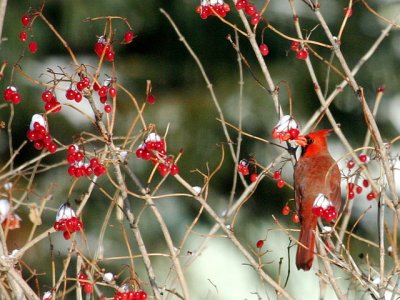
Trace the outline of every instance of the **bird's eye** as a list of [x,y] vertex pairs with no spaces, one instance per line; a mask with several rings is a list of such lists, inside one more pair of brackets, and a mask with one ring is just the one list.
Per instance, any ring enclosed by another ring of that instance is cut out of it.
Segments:
[[314,140],[307,136],[306,138],[307,142],[308,145],[312,144],[314,141]]

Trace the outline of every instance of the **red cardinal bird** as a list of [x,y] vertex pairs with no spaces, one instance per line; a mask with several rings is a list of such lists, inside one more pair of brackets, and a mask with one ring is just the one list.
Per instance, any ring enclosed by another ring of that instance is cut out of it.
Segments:
[[327,141],[327,137],[332,130],[330,129],[325,129],[316,132],[312,132],[305,136],[306,143],[302,148],[301,156],[295,166],[294,171],[294,181],[295,199],[300,218],[301,228],[299,238],[300,243],[307,247],[307,249],[299,244],[297,249],[296,262],[297,268],[306,271],[310,269],[312,265],[314,257],[315,239],[315,233],[318,217],[312,213],[312,208],[317,195],[322,194],[331,201],[337,212],[340,210],[341,200],[340,182],[341,178],[339,168],[328,151]]

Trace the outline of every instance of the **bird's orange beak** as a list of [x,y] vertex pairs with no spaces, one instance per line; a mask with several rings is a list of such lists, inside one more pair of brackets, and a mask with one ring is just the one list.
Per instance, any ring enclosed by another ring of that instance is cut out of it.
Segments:
[[294,140],[299,146],[304,147],[307,145],[307,140],[305,136],[304,135],[300,135]]

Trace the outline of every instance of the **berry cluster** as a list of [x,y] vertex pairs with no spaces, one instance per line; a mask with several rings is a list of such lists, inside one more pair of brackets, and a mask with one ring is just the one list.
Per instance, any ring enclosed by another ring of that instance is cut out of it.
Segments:
[[255,5],[249,3],[248,0],[238,0],[235,5],[238,10],[242,10],[243,9],[246,15],[250,17],[251,17],[250,22],[252,25],[256,25],[260,22],[261,18],[261,16],[256,7],[255,6]]
[[[26,30],[26,28],[30,26],[32,21],[31,17],[27,15],[23,15],[21,18],[21,22],[24,28],[24,30],[19,34],[19,38],[21,42],[26,42],[28,39],[28,33]],[[38,45],[36,41],[31,41],[28,45],[28,50],[33,54],[37,52],[38,50]],[[28,28],[28,32],[30,29],[31,28]]]
[[330,222],[336,218],[337,216],[336,208],[333,205],[331,201],[322,194],[319,194],[314,201],[312,209],[312,213],[316,216],[318,217],[322,217],[324,219],[328,222]]
[[[356,184],[352,182],[349,182],[347,186],[347,196],[349,200],[353,200],[354,199],[356,194],[360,194],[363,192],[363,188],[368,188],[370,184],[368,180],[369,179],[363,179],[362,184],[362,186]],[[367,193],[366,198],[369,202],[370,201],[377,198],[378,197],[378,193],[371,190],[371,191]]]
[[308,55],[308,52],[306,48],[302,47],[301,48],[300,42],[296,41],[293,41],[290,46],[291,50],[296,52],[296,58],[302,60],[303,60],[307,59]]
[[76,216],[74,211],[70,206],[68,203],[64,203],[59,208],[56,216],[56,220],[53,226],[56,231],[63,231],[63,235],[65,239],[65,240],[69,240],[71,236],[72,233],[81,231],[83,228],[83,223]]
[[68,146],[67,153],[67,160],[70,165],[68,169],[69,176],[73,176],[78,178],[84,176],[90,176],[93,174],[96,176],[101,176],[107,173],[107,170],[105,166],[99,162],[98,158],[91,158],[90,163],[84,164],[84,152],[80,151],[78,145],[73,144]]
[[239,161],[238,168],[238,172],[244,175],[245,176],[249,175],[250,171],[249,173],[249,164],[248,160],[244,159],[243,159]]
[[44,107],[46,111],[57,112],[59,112],[61,109],[61,105],[58,101],[54,93],[54,91],[50,90],[46,90],[42,93],[41,97],[44,103],[45,103],[45,107]]
[[27,137],[33,144],[35,149],[40,150],[46,148],[50,153],[54,153],[57,149],[57,145],[53,142],[52,138],[48,130],[47,122],[41,114],[33,115],[31,120],[30,127],[27,133]]
[[93,286],[92,284],[88,282],[88,276],[84,273],[80,273],[78,276],[78,280],[79,284],[83,287],[84,292],[87,294],[91,294],[93,291]]
[[250,174],[250,178],[251,183],[252,182],[254,182],[258,179],[258,175],[255,169],[257,168],[253,162],[251,164],[252,164],[255,171],[252,173],[251,174],[250,173],[249,169],[250,163],[248,160],[244,159],[243,159],[239,161],[237,169],[239,173],[244,174],[242,175],[246,176]]
[[11,102],[14,104],[19,104],[21,101],[21,96],[16,87],[14,86],[9,86],[5,89],[4,94],[4,100],[7,102]]
[[210,16],[215,16],[217,15],[221,17],[225,17],[230,10],[230,9],[229,5],[222,0],[202,0],[201,5],[197,6],[196,11],[199,15],[200,15],[201,19],[206,19]]
[[[288,204],[286,203],[282,209],[282,215],[286,216],[290,214],[291,210]],[[296,224],[300,222],[300,220],[299,216],[297,212],[293,212],[291,218],[293,223],[297,223]]]
[[[370,161],[370,157],[366,154],[361,154],[357,157],[359,158],[360,162],[365,164],[369,162]],[[354,168],[355,164],[356,164],[353,159],[350,159],[347,163],[347,168],[350,169]]]
[[104,36],[100,36],[97,41],[94,47],[94,50],[98,57],[101,57],[103,54],[104,52],[104,57],[107,61],[112,62],[114,61],[115,53],[113,49],[112,45],[108,44],[105,37]]
[[110,113],[111,111],[111,106],[108,104],[106,104],[108,98],[108,94],[111,98],[113,98],[117,96],[117,90],[115,87],[111,86],[110,81],[108,78],[103,84],[102,86],[99,86],[96,82],[93,86],[93,90],[97,92],[99,97],[100,103],[105,104],[104,109],[105,113]]
[[297,123],[293,117],[289,115],[286,115],[282,117],[274,128],[272,132],[272,136],[274,139],[278,139],[281,141],[296,140],[299,136],[299,127]]
[[285,182],[284,179],[281,178],[281,170],[275,170],[273,176],[274,180],[276,180],[277,186],[277,187],[281,189],[282,188],[285,186]]
[[147,298],[147,294],[145,291],[141,290],[137,291],[117,291],[113,299],[116,300],[146,300]]
[[158,165],[158,170],[161,175],[165,176],[170,172],[172,176],[178,174],[179,170],[178,166],[174,163],[170,155],[167,154],[165,141],[158,134],[154,133],[150,133],[146,138],[144,142],[140,144],[136,151],[137,158],[145,160],[152,160],[153,164]]

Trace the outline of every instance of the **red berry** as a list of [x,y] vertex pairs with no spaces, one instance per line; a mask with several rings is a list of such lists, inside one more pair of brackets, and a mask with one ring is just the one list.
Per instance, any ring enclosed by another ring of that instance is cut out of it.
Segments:
[[81,101],[83,97],[81,93],[79,92],[75,92],[74,100],[78,103],[81,102]]
[[301,59],[299,60],[303,60],[307,59],[308,55],[308,54],[307,50],[303,49],[299,50],[298,50],[296,54],[296,58]]
[[19,104],[21,101],[21,95],[17,92],[15,92],[12,96],[12,100],[13,104]]
[[353,160],[349,160],[347,164],[347,168],[350,169],[351,169],[355,166],[355,162]]
[[88,278],[88,276],[84,273],[80,273],[78,276],[78,280],[80,284],[81,285],[83,285],[87,283],[85,282]]
[[58,147],[57,146],[55,143],[49,143],[47,147],[46,147],[49,152],[51,153],[55,153]]
[[248,3],[247,4],[247,0],[238,0],[235,5],[235,7],[239,10],[243,9],[244,8],[245,8]]
[[177,165],[176,164],[172,164],[170,172],[173,176],[179,173],[179,169]]
[[353,200],[355,196],[355,195],[354,191],[348,191],[348,198],[349,200]]
[[47,90],[43,92],[41,98],[42,96],[42,100],[45,102],[49,102],[51,101],[53,97],[53,93],[49,90]]
[[25,42],[27,39],[27,33],[26,31],[22,31],[19,36],[20,41]]
[[256,247],[260,249],[263,247],[264,243],[264,241],[262,240],[258,240],[256,244]]
[[85,293],[87,294],[91,294],[93,291],[93,285],[89,283],[85,283],[87,284],[84,284],[83,288]]
[[279,179],[277,182],[277,187],[279,188],[283,188],[285,184],[285,181],[283,179]]
[[104,106],[104,110],[106,113],[110,113],[112,111],[112,107],[111,106],[107,104],[107,105]]
[[298,138],[299,134],[299,130],[295,128],[291,128],[289,131],[290,137],[290,139],[294,140]]
[[70,238],[70,233],[68,231],[64,231],[63,234],[63,236],[65,240],[69,240]]
[[255,12],[256,14],[257,10],[255,6],[250,4],[247,4],[244,9],[246,14],[249,16],[252,16]]
[[352,8],[351,8],[348,7],[344,8],[344,15],[347,17],[351,17],[353,13],[353,12]]
[[349,182],[348,185],[348,189],[349,191],[353,191],[355,186],[356,185],[352,182]]
[[361,162],[366,163],[369,161],[369,156],[365,154],[361,154],[360,156],[359,154],[359,158]]
[[286,216],[287,215],[290,213],[290,207],[287,205],[285,205],[282,210],[282,214]]
[[75,96],[76,92],[74,90],[70,89],[69,88],[66,92],[66,95],[65,95],[68,100],[75,100]]
[[256,25],[260,22],[261,18],[260,14],[257,12],[255,12],[252,16],[250,21],[251,25]]
[[29,16],[25,15],[23,15],[21,19],[22,24],[25,28],[26,27],[30,24],[31,20],[31,18]]
[[124,36],[124,43],[128,44],[131,43],[135,36],[133,32],[133,31],[130,30],[126,32]]
[[357,194],[361,194],[363,189],[362,187],[357,185],[356,188],[356,192]]
[[368,179],[364,179],[362,183],[364,187],[368,187],[369,186],[369,182]]
[[99,97],[106,97],[107,95],[107,87],[105,86],[103,86],[99,88],[98,93]]
[[255,182],[256,181],[258,177],[257,173],[252,173],[250,176],[250,180],[251,182]]
[[159,164],[158,169],[159,173],[163,176],[166,176],[168,174],[169,170],[168,166],[164,164]]
[[90,162],[90,166],[93,168],[99,165],[100,163],[98,159],[98,158],[95,157],[91,159]]
[[76,85],[76,87],[78,91],[82,91],[86,86],[85,82],[81,81],[79,81]]
[[67,151],[70,155],[71,154],[77,151],[78,150],[76,146],[74,145],[69,145]]
[[316,206],[312,208],[312,212],[315,216],[319,217],[323,215],[324,211],[324,209],[323,208],[319,206]]
[[38,48],[38,46],[37,42],[33,41],[31,41],[28,46],[28,50],[33,54],[37,52]]
[[110,62],[114,61],[115,54],[113,50],[110,49],[110,50],[106,52],[105,57],[106,60]]
[[263,56],[267,56],[269,53],[269,49],[267,45],[263,43],[263,45],[262,43],[259,47],[260,51]]
[[116,88],[112,87],[110,87],[108,91],[111,98],[115,97],[117,95],[117,91]]
[[155,95],[149,94],[146,99],[146,101],[150,104],[154,104],[156,100],[154,96]]
[[296,41],[292,41],[292,42],[290,47],[292,51],[296,51],[296,52],[298,51],[300,47],[300,43]]
[[281,178],[281,170],[278,170],[274,171],[274,179],[277,180]]
[[292,222],[295,223],[299,223],[300,222],[299,215],[297,213],[293,213],[292,216]]
[[376,194],[373,192],[371,192],[367,194],[367,200],[370,201],[376,198]]

